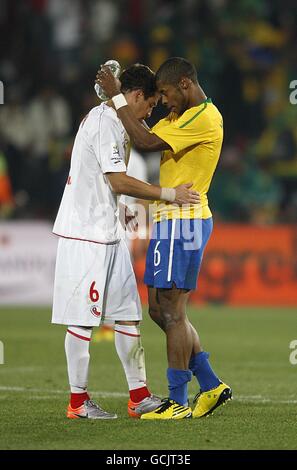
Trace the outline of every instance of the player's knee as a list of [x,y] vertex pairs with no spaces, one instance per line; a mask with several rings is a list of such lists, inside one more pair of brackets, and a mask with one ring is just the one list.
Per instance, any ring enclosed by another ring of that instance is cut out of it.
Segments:
[[152,305],[149,305],[149,309],[148,311],[150,316],[152,320],[156,322],[160,316],[159,308]]
[[171,308],[167,309],[168,308],[162,308],[161,311],[161,318],[165,331],[175,327],[178,327],[179,323],[183,321],[184,320],[184,316],[182,312],[175,308]]
[[151,305],[149,305],[149,313],[150,317],[159,327],[163,328],[163,327],[160,310],[159,307],[155,307]]

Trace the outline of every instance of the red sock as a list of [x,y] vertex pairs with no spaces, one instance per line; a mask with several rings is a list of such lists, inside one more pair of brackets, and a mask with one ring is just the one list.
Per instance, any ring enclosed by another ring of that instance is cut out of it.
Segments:
[[144,399],[145,398],[151,396],[151,394],[146,386],[141,388],[132,390],[129,391],[130,397],[130,398],[133,402],[138,403]]
[[70,404],[72,408],[77,408],[81,406],[84,402],[85,400],[89,400],[90,398],[87,392],[82,392],[84,393],[71,393],[70,400]]

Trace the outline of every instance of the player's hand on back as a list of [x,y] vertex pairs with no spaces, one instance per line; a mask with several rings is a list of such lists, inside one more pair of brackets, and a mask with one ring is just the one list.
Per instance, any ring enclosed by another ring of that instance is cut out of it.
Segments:
[[181,185],[175,187],[176,193],[176,197],[174,202],[180,205],[185,204],[199,204],[200,202],[200,196],[198,192],[190,189],[193,185],[193,183],[189,183]]
[[114,77],[109,67],[107,66],[102,65],[100,69],[97,72],[95,83],[99,84],[99,85],[104,91],[107,96],[111,98],[121,93],[121,83],[119,79]]

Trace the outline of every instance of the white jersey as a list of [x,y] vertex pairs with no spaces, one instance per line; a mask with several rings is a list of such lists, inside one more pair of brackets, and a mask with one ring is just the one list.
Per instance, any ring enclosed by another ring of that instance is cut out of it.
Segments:
[[53,232],[62,237],[107,244],[119,242],[119,237],[118,231],[119,222],[118,213],[118,196],[113,192],[105,173],[114,172],[125,172],[128,164],[130,147],[129,138],[115,110],[103,102],[101,105],[92,109],[82,122],[76,136],[72,153],[70,172],[54,226]]

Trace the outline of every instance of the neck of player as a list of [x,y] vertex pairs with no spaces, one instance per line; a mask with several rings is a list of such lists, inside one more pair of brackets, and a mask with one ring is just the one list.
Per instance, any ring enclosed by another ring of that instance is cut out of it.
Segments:
[[193,86],[190,94],[189,103],[190,107],[198,106],[202,103],[208,98],[202,89],[199,84]]

